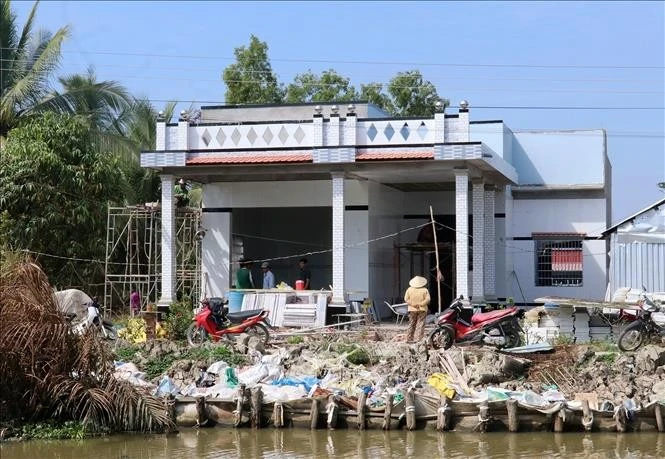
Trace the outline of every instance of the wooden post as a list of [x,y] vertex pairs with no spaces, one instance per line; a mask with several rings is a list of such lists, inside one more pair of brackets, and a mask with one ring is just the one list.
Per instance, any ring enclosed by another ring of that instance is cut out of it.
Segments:
[[235,415],[234,427],[239,427],[242,422],[242,417],[245,398],[245,391],[246,387],[243,383],[239,387],[238,391],[237,404],[236,408]]
[[338,397],[334,395],[330,395],[328,399],[327,410],[327,425],[328,429],[333,430],[336,428],[338,416],[339,408],[338,401]]
[[518,408],[517,404],[517,400],[511,399],[506,401],[506,406],[508,418],[508,426],[510,432],[518,432],[519,428],[519,421],[517,409]]
[[176,399],[174,394],[168,394],[163,400],[166,412],[169,420],[170,426],[167,428],[166,433],[172,433],[177,432],[176,424],[176,420],[175,401]]
[[489,406],[487,402],[482,402],[480,405],[478,419],[479,419],[478,430],[481,432],[487,432],[488,425],[490,421]]
[[441,283],[441,278],[442,276],[440,270],[438,245],[437,241],[436,226],[435,221],[433,215],[433,210],[431,205],[430,210],[431,221],[433,232],[435,250],[436,270],[437,289],[438,297],[438,313],[441,313],[442,308]]
[[259,386],[252,390],[251,397],[251,405],[252,409],[251,414],[251,424],[253,428],[261,428],[261,413],[263,400],[263,396],[261,387]]
[[437,413],[437,431],[441,432],[450,430],[450,427],[452,419],[452,410],[450,406],[448,397],[440,397],[440,406]]
[[413,388],[409,388],[404,395],[405,397],[406,425],[408,431],[414,430],[416,427],[416,417],[415,408]]
[[626,411],[622,404],[620,404],[615,412],[615,418],[616,428],[617,432],[621,432],[622,433],[626,431],[627,425],[627,420]]
[[206,408],[205,397],[203,396],[196,397],[196,402],[197,420],[196,427],[202,427],[207,425],[208,421],[208,414]]
[[661,432],[665,431],[665,426],[663,416],[663,407],[660,403],[656,403],[654,407],[656,422],[657,429],[660,433]]
[[382,430],[391,430],[391,420],[394,397],[394,394],[388,394],[384,411],[384,416]]
[[316,398],[312,398],[312,403],[310,413],[310,427],[313,431],[317,428],[319,415],[319,407],[318,402]]
[[274,426],[278,428],[284,427],[284,419],[283,415],[284,411],[282,402],[277,402],[277,400],[274,404],[273,413],[272,417]]
[[590,410],[589,401],[587,400],[582,400],[581,403],[582,407],[583,415],[582,423],[585,430],[589,432],[593,429],[593,416]]
[[559,411],[554,414],[554,427],[553,425],[554,432],[560,433],[564,431],[565,421],[565,414],[564,409],[562,406]]
[[358,398],[357,407],[358,430],[365,430],[366,426],[365,413],[366,415],[366,409],[365,405],[366,405],[367,394],[363,390]]

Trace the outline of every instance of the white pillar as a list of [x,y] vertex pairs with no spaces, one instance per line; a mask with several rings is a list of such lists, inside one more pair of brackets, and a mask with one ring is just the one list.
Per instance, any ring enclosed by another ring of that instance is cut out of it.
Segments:
[[175,298],[176,272],[176,259],[175,208],[173,195],[173,191],[175,180],[173,175],[161,175],[161,187],[162,191],[161,208],[161,296],[158,302],[158,308],[168,307]]
[[332,303],[337,304],[345,304],[344,297],[344,215],[345,211],[344,196],[344,173],[331,172],[332,180],[332,243],[333,247],[332,262],[332,277],[333,294]]
[[338,113],[334,113],[330,115],[330,119],[328,125],[328,134],[325,145],[328,146],[340,146],[340,117]]
[[484,279],[485,261],[484,257],[485,243],[485,209],[484,182],[481,180],[474,180],[472,186],[472,200],[473,236],[472,242],[473,252],[472,291],[472,296],[474,303],[476,303],[484,301]]
[[457,169],[455,172],[455,201],[456,225],[456,296],[463,295],[467,300],[469,296],[468,281],[468,185],[469,181],[467,169]]
[[489,185],[485,190],[484,194],[485,214],[485,258],[484,262],[485,270],[484,278],[485,288],[485,299],[496,299],[496,251],[495,212],[495,189],[493,185]]

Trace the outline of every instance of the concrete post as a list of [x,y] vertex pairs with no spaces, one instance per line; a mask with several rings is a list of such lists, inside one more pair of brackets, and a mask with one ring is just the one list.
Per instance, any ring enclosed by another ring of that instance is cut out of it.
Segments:
[[467,169],[455,169],[455,195],[456,229],[456,296],[463,295],[467,300],[469,296],[468,279],[468,232],[468,190],[469,178]]
[[332,304],[345,304],[345,298],[344,294],[345,290],[344,281],[344,216],[345,212],[344,195],[344,174],[339,172],[331,172],[332,180],[332,236],[333,254],[332,259],[333,269],[332,278],[333,291]]
[[176,261],[175,206],[173,194],[175,179],[173,175],[161,175],[161,190],[162,188],[161,210],[161,295],[157,305],[159,309],[167,308],[173,301],[175,297],[176,273]]
[[495,211],[495,189],[494,185],[486,185],[484,193],[485,215],[485,255],[484,263],[485,269],[484,277],[485,289],[485,299],[496,299],[496,250]]
[[485,243],[485,209],[484,182],[481,180],[474,180],[472,184],[472,201],[473,237],[472,241],[473,253],[472,292],[472,297],[475,304],[484,301],[484,279],[485,261],[484,257]]

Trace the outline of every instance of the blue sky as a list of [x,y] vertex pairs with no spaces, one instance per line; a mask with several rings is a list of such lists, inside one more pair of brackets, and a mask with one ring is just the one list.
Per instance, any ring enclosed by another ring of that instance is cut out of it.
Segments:
[[[333,68],[355,83],[386,82],[399,71],[419,69],[454,106],[462,99],[470,100],[472,119],[503,119],[513,130],[540,129],[607,128],[608,149],[613,168],[613,219],[614,223],[664,196],[655,184],[665,178],[665,2],[68,2],[48,1],[40,4],[36,24],[52,31],[65,24],[72,26],[72,36],[65,46],[61,74],[81,72],[93,65],[100,79],[118,80],[135,94],[150,98],[158,108],[167,100],[223,103],[225,88],[221,78],[222,70],[233,61],[233,48],[247,44],[252,33],[268,43],[272,65],[280,80],[288,84],[297,73]],[[610,107],[602,110],[537,110],[478,107]],[[21,25],[33,2],[13,2]]]

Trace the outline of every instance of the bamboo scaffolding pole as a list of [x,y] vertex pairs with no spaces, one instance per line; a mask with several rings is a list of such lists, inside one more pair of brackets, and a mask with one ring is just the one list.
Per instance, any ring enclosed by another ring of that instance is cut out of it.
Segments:
[[442,279],[442,275],[440,271],[439,253],[438,246],[436,228],[435,221],[433,215],[433,210],[430,204],[430,214],[433,233],[435,250],[436,270],[437,291],[438,297],[438,313],[441,313],[442,307],[441,284]]

